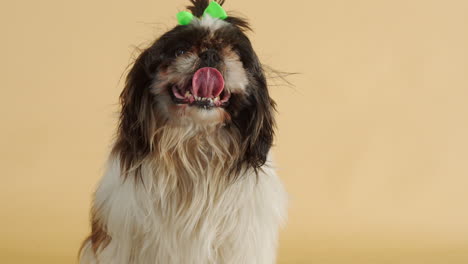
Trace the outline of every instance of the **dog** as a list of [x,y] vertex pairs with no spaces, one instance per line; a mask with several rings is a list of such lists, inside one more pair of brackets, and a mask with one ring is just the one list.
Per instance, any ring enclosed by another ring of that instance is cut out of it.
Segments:
[[269,153],[273,142],[275,126],[275,104],[269,94],[264,70],[246,34],[250,29],[248,22],[243,18],[227,15],[222,6],[225,1],[192,0],[188,10],[177,14],[179,24],[164,34],[138,56],[128,74],[124,88],[120,96],[121,110],[117,135],[107,163],[106,171],[95,193],[91,213],[91,235],[83,242],[79,255],[80,263],[121,264],[166,264],[170,263],[193,264],[270,264],[275,262],[279,229],[286,216],[287,195],[275,171]]

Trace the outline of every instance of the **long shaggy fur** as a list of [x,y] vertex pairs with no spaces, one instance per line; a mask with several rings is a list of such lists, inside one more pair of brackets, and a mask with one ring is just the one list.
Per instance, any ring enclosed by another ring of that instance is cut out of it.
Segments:
[[[125,87],[120,98],[122,106],[117,138],[108,161],[106,172],[96,191],[91,216],[92,233],[84,242],[80,254],[80,262],[84,264],[165,263],[270,264],[275,262],[279,226],[285,216],[286,195],[268,156],[274,137],[274,103],[269,95],[263,69],[244,31],[250,27],[245,20],[233,16],[223,21],[207,17],[198,19],[188,26],[178,26],[162,36],[150,47],[141,53],[128,75]],[[224,75],[226,91],[230,93],[229,106],[208,110],[176,104],[171,101],[170,88],[175,83],[186,83],[197,69],[207,63],[195,55],[207,47],[216,47],[223,60],[209,67],[217,67]],[[209,0],[191,0],[193,5],[189,8],[195,16],[201,17]],[[191,52],[179,57],[172,55],[182,48]]]

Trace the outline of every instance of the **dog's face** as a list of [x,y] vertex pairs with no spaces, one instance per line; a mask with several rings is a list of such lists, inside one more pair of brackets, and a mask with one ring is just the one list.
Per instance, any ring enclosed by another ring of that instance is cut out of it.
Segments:
[[190,25],[177,27],[163,35],[153,47],[159,56],[153,63],[157,64],[153,86],[151,91],[158,101],[160,111],[172,122],[194,122],[201,125],[210,125],[227,122],[232,114],[227,110],[231,97],[248,97],[255,81],[254,76],[250,76],[249,69],[253,67],[252,60],[257,60],[253,53],[249,40],[239,28],[223,20],[211,18],[209,15],[199,19],[194,19]]
[[120,152],[131,153],[135,157],[129,160],[137,160],[151,152],[155,131],[168,126],[207,127],[214,127],[237,136],[242,151],[239,156],[239,163],[256,168],[263,165],[272,143],[274,122],[273,118],[274,104],[269,95],[262,67],[245,32],[249,27],[246,21],[235,17],[229,17],[225,20],[214,18],[208,15],[203,16],[203,11],[208,5],[208,0],[191,1],[195,5],[189,8],[195,17],[189,25],[180,25],[165,33],[138,57],[127,78],[126,86],[121,95],[122,109],[117,147]]

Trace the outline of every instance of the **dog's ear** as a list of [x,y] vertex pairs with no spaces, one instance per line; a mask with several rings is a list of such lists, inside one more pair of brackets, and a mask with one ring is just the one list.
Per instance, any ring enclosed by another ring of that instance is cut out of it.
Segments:
[[241,100],[234,100],[234,104],[243,104],[242,110],[233,119],[233,123],[237,128],[241,136],[241,140],[243,144],[243,155],[237,168],[240,169],[246,164],[251,168],[257,170],[265,164],[270,149],[273,143],[275,124],[274,117],[275,107],[275,103],[269,95],[267,84],[263,69],[255,53],[251,48],[248,57],[244,62],[244,65],[252,77],[248,88],[248,95]]
[[262,76],[257,76],[257,85],[254,92],[250,95],[248,100],[252,102],[253,107],[245,109],[248,110],[243,114],[247,116],[247,128],[244,137],[246,139],[245,144],[245,158],[249,165],[255,169],[259,168],[265,164],[270,149],[273,143],[275,123],[274,120],[275,102],[270,97],[267,88],[265,78],[262,73]]
[[136,165],[150,152],[151,136],[154,124],[154,105],[155,100],[151,100],[150,86],[153,82],[154,75],[156,71],[155,59],[151,47],[141,53],[135,61],[133,66],[127,76],[125,86],[120,96],[121,110],[116,144],[114,147],[113,153],[119,156],[123,173],[129,171],[132,167]]

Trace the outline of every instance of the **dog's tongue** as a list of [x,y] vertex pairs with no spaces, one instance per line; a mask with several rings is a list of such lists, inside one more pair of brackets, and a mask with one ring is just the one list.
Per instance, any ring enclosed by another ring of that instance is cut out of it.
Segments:
[[220,95],[224,88],[224,80],[222,75],[217,69],[209,67],[205,67],[196,71],[193,77],[192,83],[193,95],[198,96],[196,97],[214,98]]

